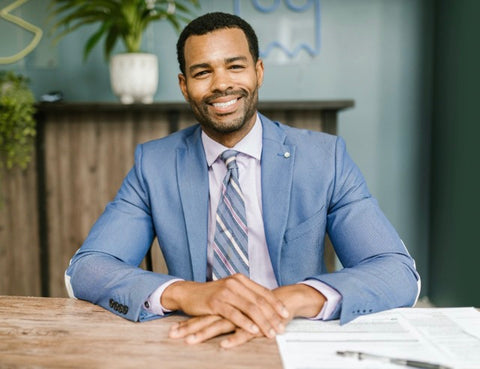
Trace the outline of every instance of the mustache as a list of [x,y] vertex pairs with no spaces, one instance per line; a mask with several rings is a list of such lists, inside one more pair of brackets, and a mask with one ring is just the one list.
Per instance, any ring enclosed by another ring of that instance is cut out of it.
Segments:
[[212,103],[215,100],[222,97],[231,96],[235,95],[236,96],[242,97],[246,97],[248,96],[248,92],[242,89],[235,90],[231,89],[233,90],[229,90],[222,92],[217,92],[205,98],[203,101],[208,104]]

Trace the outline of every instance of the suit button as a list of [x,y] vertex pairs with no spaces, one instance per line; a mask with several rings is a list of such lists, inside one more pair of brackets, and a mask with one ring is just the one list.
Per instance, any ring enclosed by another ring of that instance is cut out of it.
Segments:
[[147,309],[149,309],[150,306],[148,301],[145,301],[144,303],[144,307]]

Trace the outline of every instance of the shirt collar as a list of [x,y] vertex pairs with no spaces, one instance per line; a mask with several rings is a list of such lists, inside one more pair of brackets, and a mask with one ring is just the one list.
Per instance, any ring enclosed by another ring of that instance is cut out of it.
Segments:
[[[233,149],[241,153],[254,158],[260,162],[262,147],[262,126],[258,113],[254,125],[248,134],[231,149]],[[222,152],[229,149],[221,144],[212,139],[203,131],[202,132],[201,137],[209,168],[214,163]]]

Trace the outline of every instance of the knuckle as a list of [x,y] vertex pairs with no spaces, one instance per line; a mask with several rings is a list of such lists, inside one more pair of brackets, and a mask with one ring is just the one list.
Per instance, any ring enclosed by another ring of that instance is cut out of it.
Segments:
[[212,300],[218,302],[224,301],[229,298],[229,297],[231,293],[230,287],[229,289],[228,286],[224,286],[220,288],[219,288],[212,294],[211,299]]
[[236,275],[232,275],[232,276],[227,277],[224,282],[225,286],[230,289],[236,288],[234,287],[238,285],[238,283]]
[[218,291],[217,298],[222,301],[227,301],[230,299],[231,295],[231,289],[227,288],[223,288]]
[[246,309],[250,315],[258,315],[261,311],[257,303],[255,302],[248,302],[246,305]]
[[267,300],[261,295],[256,295],[255,298],[255,304],[257,304],[259,306],[263,306],[267,304]]
[[237,274],[233,274],[232,277],[234,279],[241,281],[245,280],[246,277],[243,274],[239,273],[235,273]]

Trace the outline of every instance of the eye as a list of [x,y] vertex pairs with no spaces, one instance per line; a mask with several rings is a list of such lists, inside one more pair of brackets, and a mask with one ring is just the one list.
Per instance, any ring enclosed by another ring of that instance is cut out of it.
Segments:
[[207,70],[202,70],[195,72],[193,75],[194,78],[200,78],[205,76],[210,72]]
[[241,70],[245,69],[245,66],[240,64],[233,64],[235,65],[231,65],[229,68],[232,70]]

